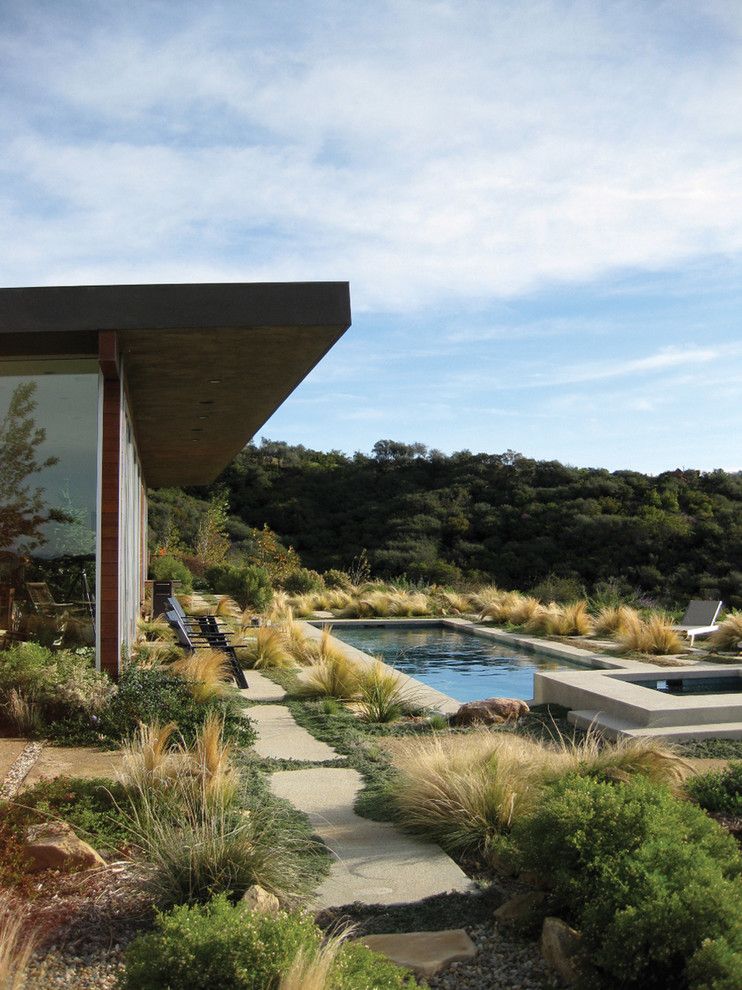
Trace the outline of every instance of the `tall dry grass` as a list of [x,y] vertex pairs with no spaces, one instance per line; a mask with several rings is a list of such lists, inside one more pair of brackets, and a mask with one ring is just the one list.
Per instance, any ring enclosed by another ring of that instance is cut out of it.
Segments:
[[624,625],[616,634],[616,639],[622,652],[635,652],[643,654],[660,656],[678,654],[684,652],[685,648],[683,641],[677,631],[673,629],[671,621],[661,613],[654,613],[644,620],[638,616]]
[[204,702],[228,694],[232,674],[227,657],[223,652],[215,649],[199,649],[192,654],[184,656],[170,664],[169,669],[185,680],[196,701]]
[[334,984],[332,972],[343,944],[353,929],[348,928],[345,932],[329,937],[314,953],[302,947],[294,957],[289,967],[281,977],[278,990],[330,990]]
[[432,837],[449,850],[476,853],[486,859],[497,847],[499,836],[508,831],[514,820],[536,809],[546,785],[568,773],[623,779],[637,772],[672,786],[678,786],[691,769],[671,748],[654,740],[631,739],[609,744],[590,733],[578,743],[563,739],[548,745],[508,733],[483,730],[465,734],[437,733],[433,736],[395,740],[388,744],[397,775],[390,789],[403,825]]
[[33,954],[36,939],[26,920],[13,899],[7,892],[0,891],[0,990],[31,990],[27,980],[27,970]]
[[635,624],[640,618],[638,611],[626,605],[606,606],[600,609],[594,621],[594,633],[602,636],[612,636]]
[[252,669],[284,669],[294,666],[293,658],[288,648],[285,637],[279,628],[269,627],[259,627],[251,634],[246,633],[236,647],[240,661]]
[[401,678],[400,674],[378,659],[371,668],[359,670],[356,675],[358,701],[357,705],[360,716],[364,721],[375,723],[387,723],[399,719],[403,714],[420,708],[418,697],[414,689]]
[[342,700],[351,700],[357,696],[359,690],[358,667],[342,655],[331,655],[328,659],[320,660],[308,669],[299,687],[299,693],[309,696],[318,697],[332,697]]
[[709,644],[718,649],[725,651],[733,651],[739,649],[739,645],[742,641],[742,612],[733,612],[728,614],[715,633],[712,634],[708,640]]

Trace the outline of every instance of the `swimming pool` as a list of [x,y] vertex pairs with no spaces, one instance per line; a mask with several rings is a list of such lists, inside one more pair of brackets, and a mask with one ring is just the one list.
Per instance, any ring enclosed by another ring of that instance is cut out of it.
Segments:
[[527,700],[533,698],[533,673],[540,670],[586,669],[580,665],[511,649],[483,638],[438,626],[415,628],[388,625],[371,627],[338,625],[333,628],[333,636],[366,653],[381,657],[391,666],[461,702],[497,696]]

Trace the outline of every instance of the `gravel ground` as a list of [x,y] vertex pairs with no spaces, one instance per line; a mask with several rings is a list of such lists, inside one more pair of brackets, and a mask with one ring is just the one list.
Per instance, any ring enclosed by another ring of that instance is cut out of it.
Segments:
[[57,878],[57,886],[42,899],[38,899],[27,905],[27,911],[42,940],[29,968],[28,990],[59,990],[64,987],[79,990],[110,990],[118,986],[118,978],[123,969],[123,951],[136,933],[151,924],[152,911],[148,896],[142,893],[140,876],[134,871],[122,866],[114,866],[106,870]]
[[30,742],[11,766],[0,787],[0,799],[8,799],[14,796],[28,774],[39,758],[44,746],[44,742]]
[[454,964],[428,981],[432,990],[533,990],[560,986],[558,980],[542,959],[536,942],[518,939],[505,929],[496,925],[488,924],[468,929],[468,933],[477,947],[478,953],[472,960]]

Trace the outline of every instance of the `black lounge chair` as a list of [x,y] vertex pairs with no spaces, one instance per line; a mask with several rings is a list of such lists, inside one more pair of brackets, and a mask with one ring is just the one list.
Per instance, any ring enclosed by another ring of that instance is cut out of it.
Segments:
[[189,652],[194,652],[198,649],[216,649],[224,652],[229,661],[233,676],[238,686],[243,689],[247,689],[248,685],[244,672],[240,664],[234,647],[223,632],[203,634],[186,625],[177,612],[167,611],[166,618],[175,631],[176,637],[180,645]]

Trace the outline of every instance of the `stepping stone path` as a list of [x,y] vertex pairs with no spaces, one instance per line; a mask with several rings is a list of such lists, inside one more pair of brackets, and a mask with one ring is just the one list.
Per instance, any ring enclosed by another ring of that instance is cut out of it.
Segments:
[[451,929],[441,931],[383,934],[369,935],[358,940],[374,951],[381,953],[394,962],[413,970],[417,976],[426,979],[455,962],[465,961],[474,957],[478,951],[465,929]]
[[439,847],[403,833],[390,823],[370,821],[357,815],[353,809],[355,799],[363,784],[362,776],[351,768],[313,768],[278,772],[272,775],[271,788],[278,797],[286,799],[307,815],[313,827],[335,858],[330,874],[318,891],[314,907],[321,909],[359,902],[374,904],[396,904],[412,902],[449,891],[466,892],[474,889],[468,877]]
[[342,758],[333,748],[315,738],[306,730],[297,724],[286,706],[270,704],[260,704],[246,710],[245,714],[254,722],[258,737],[254,746],[255,750],[261,757],[274,759],[316,762],[326,762]]
[[285,689],[256,670],[247,670],[246,675],[248,683],[248,690],[240,689],[239,692],[246,700],[254,702],[270,702],[283,700],[286,695]]

